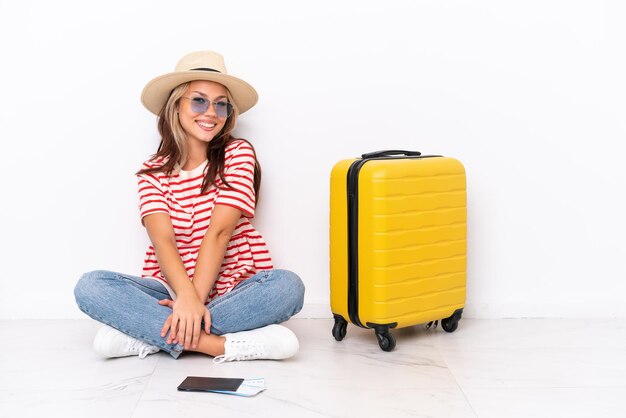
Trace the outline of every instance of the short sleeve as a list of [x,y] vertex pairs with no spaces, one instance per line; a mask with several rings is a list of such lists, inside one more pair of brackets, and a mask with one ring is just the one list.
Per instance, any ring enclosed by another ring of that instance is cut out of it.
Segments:
[[255,206],[256,198],[254,188],[255,156],[252,147],[246,142],[242,141],[239,145],[226,155],[224,174],[225,179],[228,185],[221,182],[217,192],[215,203],[230,206],[241,210],[244,216],[250,218],[254,217]]
[[137,175],[138,181],[138,191],[139,201],[140,217],[143,224],[143,218],[150,214],[160,212],[169,213],[169,208],[165,194],[165,193],[158,179],[154,174],[150,173],[151,174],[141,174]]

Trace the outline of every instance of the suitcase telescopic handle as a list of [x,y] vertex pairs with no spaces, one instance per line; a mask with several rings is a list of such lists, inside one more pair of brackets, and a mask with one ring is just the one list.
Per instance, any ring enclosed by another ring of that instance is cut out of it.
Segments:
[[362,158],[365,159],[375,158],[394,155],[418,156],[422,153],[418,151],[398,150],[383,150],[362,154]]

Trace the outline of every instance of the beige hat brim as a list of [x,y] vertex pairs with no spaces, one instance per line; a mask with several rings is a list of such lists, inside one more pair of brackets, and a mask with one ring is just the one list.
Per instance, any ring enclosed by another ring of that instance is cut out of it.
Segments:
[[255,89],[248,83],[236,77],[221,73],[198,70],[193,70],[189,71],[178,71],[169,73],[155,78],[149,82],[144,88],[141,95],[141,101],[146,108],[155,115],[158,115],[165,104],[172,90],[182,83],[199,80],[213,81],[223,85],[227,88],[240,114],[244,113],[255,105],[258,100],[258,95]]

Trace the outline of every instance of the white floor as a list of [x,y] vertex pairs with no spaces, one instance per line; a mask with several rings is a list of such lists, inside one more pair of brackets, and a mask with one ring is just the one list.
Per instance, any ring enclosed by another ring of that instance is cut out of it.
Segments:
[[[285,323],[300,337],[301,349],[297,356],[285,361],[256,361],[213,364],[210,358],[189,353],[176,360],[161,352],[141,360],[137,358],[99,359],[89,348],[98,325],[89,320],[41,321],[0,321],[0,328],[4,341],[0,347],[0,417],[299,417],[515,417],[626,417],[626,320],[461,320],[458,330],[450,335],[439,329],[426,331],[423,326],[394,331],[398,347],[390,353],[379,350],[373,331],[349,326],[344,342],[336,342],[331,335],[332,320],[297,319]],[[268,389],[252,399],[219,394],[178,392],[175,387],[188,376],[265,377]]]

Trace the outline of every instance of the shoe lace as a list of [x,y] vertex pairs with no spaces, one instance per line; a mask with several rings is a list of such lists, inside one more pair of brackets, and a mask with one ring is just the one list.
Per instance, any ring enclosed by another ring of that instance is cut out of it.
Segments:
[[158,348],[149,345],[137,339],[129,339],[127,350],[133,352],[138,352],[139,358],[144,359],[148,355],[157,352]]
[[220,364],[224,362],[229,361],[237,360],[235,357],[237,356],[228,356],[224,354],[225,355],[221,355],[214,357],[213,362],[215,364]]
[[229,346],[229,352],[232,351],[231,353],[217,356],[212,360],[216,364],[220,364],[227,361],[235,361],[248,360],[258,358],[263,355],[264,350],[262,344],[257,344],[246,341],[232,341]]

